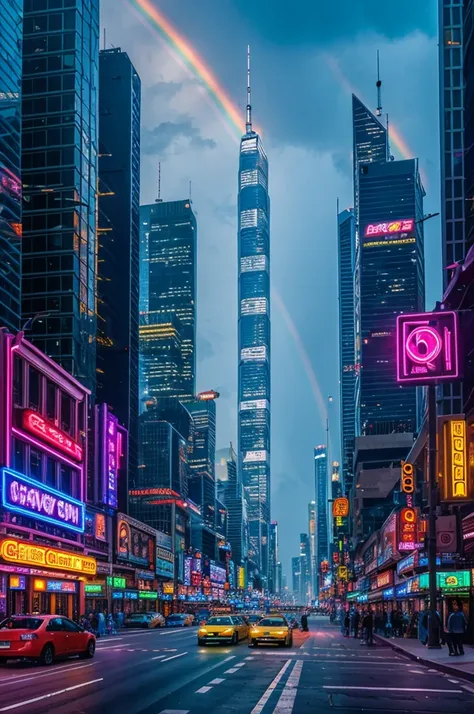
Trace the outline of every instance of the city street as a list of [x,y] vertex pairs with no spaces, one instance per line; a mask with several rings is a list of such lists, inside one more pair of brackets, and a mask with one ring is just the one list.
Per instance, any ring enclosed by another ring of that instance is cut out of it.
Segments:
[[369,651],[357,641],[344,639],[337,628],[329,624],[326,618],[314,617],[310,620],[310,636],[307,640],[297,635],[293,650],[267,648],[249,649],[244,642],[236,647],[196,647],[196,628],[123,633],[99,641],[96,656],[92,661],[70,660],[47,669],[25,664],[11,664],[0,671],[0,712],[10,711],[64,714],[104,714],[109,711],[118,714],[207,714],[211,712],[234,712],[253,714],[306,714],[310,712],[413,712],[466,714],[474,709],[474,686],[417,665],[395,653],[389,647],[377,646]]

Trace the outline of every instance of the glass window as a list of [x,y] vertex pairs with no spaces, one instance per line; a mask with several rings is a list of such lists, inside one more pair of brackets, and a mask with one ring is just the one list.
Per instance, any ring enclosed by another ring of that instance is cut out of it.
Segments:
[[12,458],[13,456],[13,468],[17,471],[21,473],[26,473],[25,462],[26,444],[22,441],[18,439],[14,438],[13,441]]
[[57,464],[55,460],[47,455],[46,470],[46,484],[54,488],[57,486],[56,479],[56,468]]
[[46,393],[46,415],[49,420],[54,421],[56,418],[56,386],[49,380],[47,380]]
[[74,402],[72,398],[65,392],[61,391],[61,429],[65,432],[74,436],[73,421],[73,410]]
[[29,364],[29,378],[28,382],[29,388],[29,396],[28,403],[31,408],[37,411],[41,411],[41,376],[38,370]]
[[15,354],[13,364],[13,401],[15,407],[23,407],[24,405],[23,401],[24,397],[23,380],[23,371],[24,361],[17,355]]
[[42,463],[41,465],[42,457],[42,453],[33,448],[30,448],[30,471],[29,475],[33,478],[40,480],[42,480]]
[[59,490],[66,494],[71,496],[75,496],[74,489],[74,473],[72,468],[66,465],[61,464],[61,469]]

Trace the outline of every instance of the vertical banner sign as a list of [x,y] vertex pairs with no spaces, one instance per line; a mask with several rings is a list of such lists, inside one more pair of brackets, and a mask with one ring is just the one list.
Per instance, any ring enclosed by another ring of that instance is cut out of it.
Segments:
[[441,434],[440,465],[443,500],[451,502],[465,502],[470,500],[473,494],[472,480],[467,457],[467,426],[464,415],[449,415],[449,417],[441,417],[438,421],[441,427]]
[[414,471],[414,466],[406,462],[402,461],[401,488],[402,492],[409,495],[413,494],[415,490]]
[[443,312],[402,315],[397,316],[397,382],[406,384],[419,385],[434,383],[445,380],[454,381],[461,377],[458,317],[457,313],[452,311]]

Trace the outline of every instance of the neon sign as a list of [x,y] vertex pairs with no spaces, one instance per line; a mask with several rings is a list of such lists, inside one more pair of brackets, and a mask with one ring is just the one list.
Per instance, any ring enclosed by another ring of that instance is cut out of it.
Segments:
[[59,429],[53,424],[48,423],[41,415],[31,410],[25,410],[23,413],[23,428],[28,431],[36,435],[77,461],[81,462],[83,459],[83,451],[81,446],[70,437]]
[[107,412],[106,421],[106,468],[105,472],[107,500],[108,506],[117,507],[118,502],[117,498],[118,484],[118,466],[120,454],[120,444],[119,433],[117,427],[118,423],[118,419],[114,416]]
[[334,500],[333,505],[333,517],[347,517],[349,514],[349,500],[345,497],[339,497]]
[[442,481],[443,489],[443,497],[445,501],[460,502],[471,500],[473,487],[472,478],[470,474],[469,463],[467,455],[467,430],[464,415],[451,415],[446,418],[439,418],[442,425],[441,453],[443,477]]
[[2,504],[6,509],[50,523],[56,526],[61,526],[80,533],[84,532],[85,522],[84,504],[61,492],[7,468],[2,468]]
[[12,538],[8,538],[0,542],[0,556],[6,561],[35,567],[42,566],[47,566],[52,568],[90,575],[96,575],[96,560],[92,557],[32,544],[28,542],[18,541]]
[[397,320],[397,382],[402,383],[408,383],[415,385],[427,384],[443,380],[452,381],[460,377],[460,358],[458,317],[456,312],[447,312],[414,314],[410,315],[398,315]]
[[385,222],[374,224],[370,224],[366,226],[364,237],[378,236],[395,234],[413,231],[415,222],[414,219],[403,219],[395,221]]
[[399,524],[399,538],[398,551],[416,550],[417,546],[417,511],[413,508],[408,507],[402,509],[400,513]]

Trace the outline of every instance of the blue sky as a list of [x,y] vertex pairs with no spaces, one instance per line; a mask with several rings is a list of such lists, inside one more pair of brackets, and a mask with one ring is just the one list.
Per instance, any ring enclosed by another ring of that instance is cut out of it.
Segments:
[[[270,164],[271,226],[271,281],[288,308],[324,397],[338,394],[338,333],[336,204],[339,196],[341,207],[352,206],[351,161],[351,88],[374,109],[376,102],[376,50],[380,51],[384,110],[420,161],[426,185],[425,213],[439,211],[439,162],[437,72],[436,3],[431,0],[340,0],[336,4],[314,0],[256,0],[252,3],[234,0],[154,0],[157,5],[200,53],[245,115],[246,47],[249,42],[252,49],[254,118],[262,128]],[[153,30],[134,13],[128,0],[102,0],[102,21],[107,30],[107,42],[128,52],[142,80],[142,204],[155,200],[157,164],[162,161],[162,196],[166,201],[188,197],[190,180],[198,224],[198,390],[214,388],[222,393],[218,405],[218,448],[236,441],[237,328],[236,206],[238,146],[204,91]],[[307,503],[314,497],[313,446],[325,442],[325,422],[314,397],[297,346],[274,302],[272,306],[272,516],[280,524],[280,553],[285,572],[290,575],[290,558],[299,551],[299,533],[307,530]],[[426,228],[427,308],[441,295],[440,224],[435,218]],[[337,403],[330,414],[333,450],[339,456]]]

